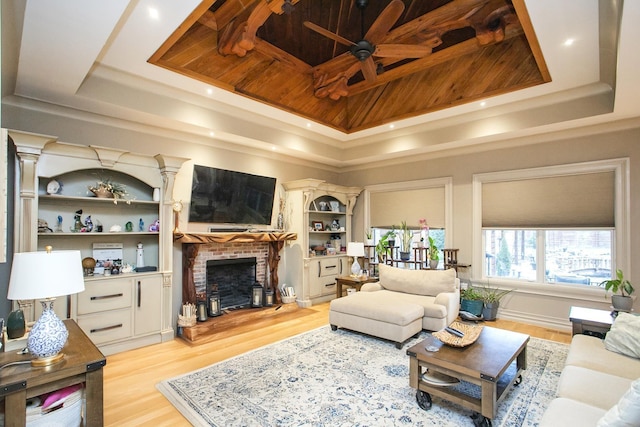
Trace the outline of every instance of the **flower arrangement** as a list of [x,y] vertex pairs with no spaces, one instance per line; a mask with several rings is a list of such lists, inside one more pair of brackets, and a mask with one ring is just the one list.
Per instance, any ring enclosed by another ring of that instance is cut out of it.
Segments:
[[126,192],[126,187],[122,184],[115,183],[109,178],[105,179],[101,178],[93,185],[88,186],[88,189],[98,197],[107,198],[113,198],[116,205],[119,199],[124,199],[128,205],[131,201],[131,200],[127,191]]

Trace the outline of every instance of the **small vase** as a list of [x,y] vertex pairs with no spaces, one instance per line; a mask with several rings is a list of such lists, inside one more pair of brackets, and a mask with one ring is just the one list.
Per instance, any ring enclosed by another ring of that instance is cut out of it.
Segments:
[[431,260],[430,259],[429,264],[430,269],[437,269],[437,268],[439,261],[440,260]]
[[410,252],[406,252],[400,251],[400,258],[402,261],[406,261],[410,260]]
[[23,311],[20,308],[16,310],[11,312],[8,317],[6,327],[7,331],[7,335],[9,339],[15,339],[24,336],[26,330],[26,326],[25,319]]

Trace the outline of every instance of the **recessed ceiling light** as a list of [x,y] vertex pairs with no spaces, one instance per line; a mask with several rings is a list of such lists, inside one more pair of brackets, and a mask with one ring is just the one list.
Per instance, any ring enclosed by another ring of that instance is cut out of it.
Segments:
[[214,137],[215,136],[215,132],[214,131],[210,131],[209,134],[210,137]]
[[159,18],[159,13],[158,9],[151,7],[149,7],[148,10],[149,15],[151,19],[158,20]]
[[310,122],[307,122],[306,125],[307,128],[310,128],[312,126]]
[[487,101],[482,101],[481,103],[480,101],[480,106],[483,107],[485,107],[487,103],[485,102]]
[[568,47],[573,45],[575,41],[576,40],[572,38],[567,38],[563,44],[564,46]]
[[211,88],[207,88],[207,94],[212,95],[213,93],[213,89]]
[[392,129],[396,126],[394,124],[390,124],[389,127],[391,129]]
[[271,149],[272,151],[276,151],[276,147],[274,146],[272,146]]

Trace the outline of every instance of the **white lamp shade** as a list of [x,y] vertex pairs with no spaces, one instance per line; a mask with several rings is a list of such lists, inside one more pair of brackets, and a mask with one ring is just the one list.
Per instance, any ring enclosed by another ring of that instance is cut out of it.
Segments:
[[364,243],[362,242],[349,242],[347,245],[347,256],[356,257],[364,257],[365,255],[364,247]]
[[84,283],[81,256],[80,251],[57,251],[43,252],[27,252],[14,254],[7,298],[11,300],[19,300],[42,299],[70,295],[84,291]]

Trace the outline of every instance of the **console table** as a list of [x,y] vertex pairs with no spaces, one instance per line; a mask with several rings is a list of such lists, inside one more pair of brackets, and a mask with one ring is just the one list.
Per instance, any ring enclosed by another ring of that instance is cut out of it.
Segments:
[[[84,426],[102,426],[104,422],[103,413],[103,367],[107,364],[104,356],[73,320],[65,320],[64,322],[69,332],[69,338],[62,351],[66,355],[62,361],[47,367],[33,367],[28,363],[9,366],[0,370],[0,399],[4,399],[5,413],[5,426],[24,426],[26,422],[26,403],[27,399],[57,390],[71,385],[85,383],[86,415]],[[0,353],[0,367],[15,362],[29,361],[32,357],[12,351]]]

